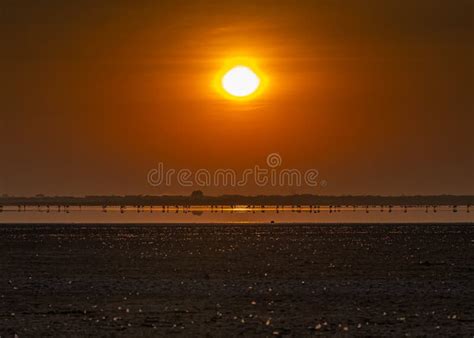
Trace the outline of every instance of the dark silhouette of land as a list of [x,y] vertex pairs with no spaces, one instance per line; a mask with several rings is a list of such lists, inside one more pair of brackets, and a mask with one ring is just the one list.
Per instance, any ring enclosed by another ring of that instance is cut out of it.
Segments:
[[304,194],[298,195],[264,195],[252,196],[234,195],[206,196],[200,191],[195,191],[190,195],[186,196],[178,195],[167,195],[155,196],[151,195],[99,196],[85,196],[81,197],[67,196],[51,196],[37,195],[33,197],[22,197],[6,196],[0,197],[0,206],[99,206],[103,207],[110,206],[174,206],[207,205],[211,206],[222,205],[232,206],[237,205],[260,206],[272,205],[281,206],[316,206],[321,205],[340,206],[446,206],[465,205],[469,207],[474,203],[474,195],[425,195],[403,196],[350,195],[334,196]]

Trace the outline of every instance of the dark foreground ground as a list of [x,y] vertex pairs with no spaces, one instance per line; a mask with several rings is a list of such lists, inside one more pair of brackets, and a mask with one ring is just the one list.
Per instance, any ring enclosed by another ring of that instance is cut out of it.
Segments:
[[472,336],[474,332],[474,225],[247,225],[0,225],[0,336],[64,335],[137,336],[143,335],[222,336],[254,335],[263,336],[305,336],[337,333],[351,335],[455,335]]

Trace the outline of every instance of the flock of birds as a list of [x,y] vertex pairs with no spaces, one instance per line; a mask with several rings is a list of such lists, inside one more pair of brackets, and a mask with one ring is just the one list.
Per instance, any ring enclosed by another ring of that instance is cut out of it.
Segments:
[[[118,206],[109,205],[95,206],[103,212],[114,211],[118,211],[123,214],[128,210],[134,210],[137,212],[153,211],[170,212],[202,212],[207,211],[212,213],[219,212],[259,212],[274,211],[277,213],[285,211],[296,212],[320,213],[322,211],[326,211],[330,213],[345,211],[364,211],[367,213],[374,211],[386,212],[390,213],[396,209],[407,213],[409,209],[424,209],[426,213],[430,212],[437,213],[438,209],[445,208],[442,210],[450,210],[454,213],[458,212],[461,206],[455,205],[422,205],[404,205],[400,206],[386,205],[309,205],[305,206],[299,205],[278,205],[274,206],[256,205],[239,206],[233,205],[218,205],[202,206],[180,205],[170,205],[152,206],[138,205],[130,206],[122,205]],[[19,212],[31,211],[48,212],[55,210],[58,212],[64,212],[68,213],[72,210],[80,211],[84,208],[94,208],[94,206],[44,205],[38,205],[34,206],[26,205],[18,205],[15,209]],[[466,205],[465,209],[468,214],[470,211],[470,205]],[[0,204],[0,212],[4,211],[4,207]]]

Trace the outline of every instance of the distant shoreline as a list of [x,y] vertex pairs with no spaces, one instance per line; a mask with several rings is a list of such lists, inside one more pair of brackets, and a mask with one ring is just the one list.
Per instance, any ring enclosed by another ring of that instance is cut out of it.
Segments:
[[474,195],[428,195],[396,196],[358,195],[328,196],[304,194],[300,195],[266,195],[254,196],[232,195],[213,196],[197,195],[193,194],[189,196],[169,195],[156,196],[146,195],[104,196],[85,196],[81,197],[61,196],[47,196],[39,195],[32,197],[26,197],[6,196],[0,197],[0,208],[4,206],[113,206],[119,207],[124,206],[218,206],[224,205],[229,206],[243,205],[250,206],[375,206],[449,206],[465,205],[469,207],[474,204]]

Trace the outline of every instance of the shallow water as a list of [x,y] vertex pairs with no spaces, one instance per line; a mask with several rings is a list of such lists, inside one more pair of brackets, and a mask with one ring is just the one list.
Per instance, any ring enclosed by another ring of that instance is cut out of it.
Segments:
[[165,336],[175,335],[188,337],[257,336],[261,337],[280,336],[304,337],[317,335],[398,336],[472,336],[474,320],[473,258],[474,226],[470,224],[318,224],[307,225],[289,224],[222,224],[165,225],[129,224],[3,224],[0,228],[0,336]]
[[67,209],[54,207],[48,208],[29,207],[25,210],[14,207],[4,208],[0,214],[0,223],[269,223],[273,222],[278,223],[447,223],[457,223],[474,222],[474,213],[465,206],[457,207],[454,213],[452,207],[414,207],[410,208],[396,207],[390,209],[386,207],[360,207],[356,208],[350,207],[333,208],[328,206],[322,206],[318,209],[306,207],[298,208],[287,207],[283,209],[272,207],[259,208],[237,207],[218,207],[214,208],[194,206],[186,209],[173,207],[164,209],[160,207],[146,207],[142,208],[130,207],[123,209],[116,207],[109,207],[105,209],[98,207],[71,207]]

